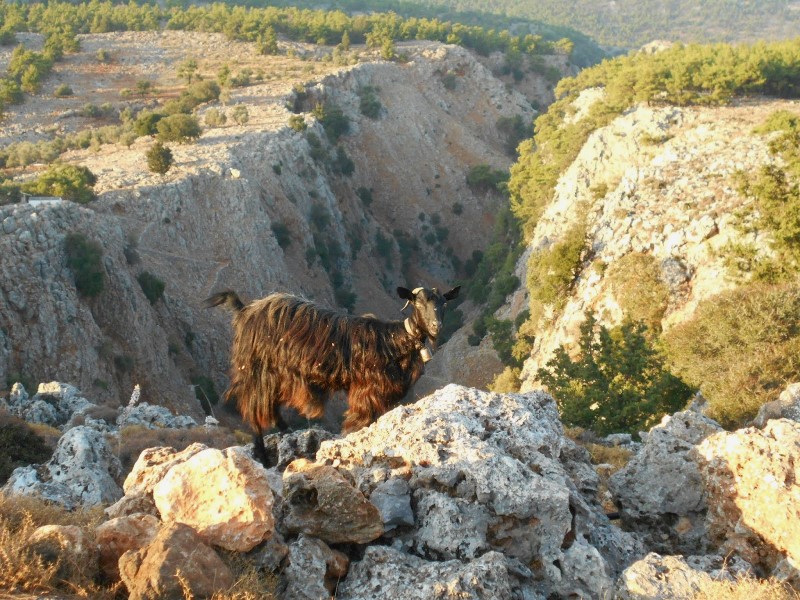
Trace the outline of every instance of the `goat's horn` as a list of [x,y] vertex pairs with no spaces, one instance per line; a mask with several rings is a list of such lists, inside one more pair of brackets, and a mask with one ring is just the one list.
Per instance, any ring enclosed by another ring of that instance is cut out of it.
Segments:
[[417,287],[411,292],[416,295],[418,293],[424,289],[423,287]]

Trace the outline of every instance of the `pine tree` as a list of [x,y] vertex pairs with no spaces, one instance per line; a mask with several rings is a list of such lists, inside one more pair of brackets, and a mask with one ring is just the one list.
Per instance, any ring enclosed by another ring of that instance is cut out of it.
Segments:
[[165,174],[171,167],[174,161],[171,150],[160,142],[156,142],[146,153],[149,170],[154,173]]

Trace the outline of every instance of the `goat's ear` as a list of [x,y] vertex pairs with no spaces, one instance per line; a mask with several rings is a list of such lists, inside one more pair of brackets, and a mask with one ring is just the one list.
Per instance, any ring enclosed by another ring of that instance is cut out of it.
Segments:
[[458,286],[445,293],[443,297],[448,301],[455,299],[458,295],[460,290],[460,286]]
[[414,293],[408,289],[404,287],[397,287],[397,293],[400,298],[409,301],[414,301]]

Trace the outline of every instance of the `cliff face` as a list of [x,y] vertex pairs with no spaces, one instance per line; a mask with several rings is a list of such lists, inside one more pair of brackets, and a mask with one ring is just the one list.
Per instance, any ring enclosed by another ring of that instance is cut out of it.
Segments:
[[[510,90],[467,52],[457,47],[423,43],[399,48],[409,56],[408,63],[371,62],[326,70],[326,75],[305,85],[305,111],[318,102],[335,103],[349,120],[349,132],[334,146],[311,113],[301,113],[309,129],[300,133],[288,127],[292,81],[263,83],[233,90],[230,102],[248,108],[247,124],[205,129],[196,144],[172,146],[176,165],[165,175],[149,174],[144,154],[153,141],[141,137],[130,146],[104,145],[97,151],[73,151],[64,159],[87,166],[98,177],[96,201],[85,207],[67,203],[45,208],[11,205],[0,208],[0,289],[0,382],[65,379],[105,400],[125,403],[134,383],[142,384],[142,398],[191,413],[199,412],[190,383],[202,375],[213,378],[220,392],[224,387],[229,353],[230,315],[202,309],[202,300],[213,292],[230,287],[249,300],[277,290],[289,290],[330,305],[354,292],[354,311],[400,319],[394,287],[424,285],[446,287],[457,277],[453,257],[464,260],[486,244],[501,197],[471,190],[464,179],[468,168],[481,163],[503,169],[510,161],[495,123],[500,116],[521,115],[528,123],[534,114],[528,99]],[[102,245],[106,289],[91,301],[78,296],[63,253],[63,239],[68,232],[79,232]],[[83,53],[124,40],[128,67],[132,48],[151,48],[142,65],[166,48],[175,48],[175,37],[200,35],[166,32],[86,36]],[[164,297],[150,305],[135,277],[147,270],[165,283]],[[362,114],[359,101],[369,88],[382,106],[373,119]],[[355,169],[349,177],[333,164],[340,147]],[[228,52],[254,52],[230,41]]]
[[[751,202],[740,194],[735,178],[736,171],[753,172],[774,160],[767,147],[768,138],[752,133],[775,110],[799,111],[797,103],[770,101],[747,101],[728,108],[634,107],[608,125],[592,133],[576,159],[559,179],[554,199],[538,223],[529,248],[519,263],[518,274],[524,282],[529,254],[558,242],[567,230],[578,222],[580,215],[586,215],[586,246],[580,272],[563,309],[545,314],[532,352],[523,369],[523,389],[534,388],[537,369],[545,365],[559,345],[575,350],[580,326],[587,311],[594,311],[602,323],[616,326],[622,319],[619,278],[612,275],[622,259],[637,254],[651,256],[658,269],[658,277],[668,291],[666,309],[659,322],[664,331],[690,317],[702,301],[737,284],[726,271],[724,248],[731,242],[753,243],[756,247],[767,248],[763,232],[744,233],[737,225],[737,214]],[[518,291],[512,305],[527,305],[524,290]],[[580,100],[590,102],[594,91],[584,92]],[[643,273],[628,272],[633,279],[644,277]]]

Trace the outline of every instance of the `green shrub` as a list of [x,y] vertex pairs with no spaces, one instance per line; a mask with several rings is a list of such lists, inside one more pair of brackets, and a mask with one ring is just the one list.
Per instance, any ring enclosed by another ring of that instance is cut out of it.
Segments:
[[182,96],[186,96],[192,99],[196,106],[202,103],[214,101],[219,99],[221,91],[219,85],[214,80],[203,80],[197,81],[190,84],[183,93]]
[[154,305],[158,300],[162,298],[165,288],[165,283],[153,274],[147,271],[144,271],[137,276],[137,280],[139,283],[144,294],[151,304]]
[[499,393],[513,393],[518,392],[521,386],[521,379],[520,381],[521,370],[518,368],[506,366],[502,372],[496,376],[488,387],[488,390]]
[[69,85],[65,84],[60,84],[54,92],[54,97],[61,98],[68,97],[73,95],[73,90]]
[[369,206],[373,201],[373,193],[371,189],[361,186],[356,190],[356,194],[365,206]]
[[644,322],[650,330],[657,333],[661,331],[661,321],[666,311],[669,299],[669,289],[663,281],[660,266],[652,255],[637,253],[629,253],[613,263],[607,270],[606,278],[614,296],[627,319]]
[[586,245],[586,229],[585,224],[581,222],[572,226],[564,235],[562,239],[546,249],[538,250],[532,254],[528,264],[528,288],[531,294],[531,310],[535,315],[541,311],[541,305],[551,305],[561,309],[581,269],[581,261]]
[[199,123],[195,117],[184,114],[174,114],[161,119],[156,123],[157,137],[159,141],[166,142],[187,143],[196,139],[201,135],[201,129]]
[[231,111],[231,117],[233,121],[239,125],[245,125],[249,120],[249,112],[246,106],[242,105],[236,105]]
[[369,86],[363,86],[358,92],[360,99],[359,108],[361,113],[371,119],[379,119],[382,107],[382,106],[377,96],[375,87]]
[[22,420],[0,412],[0,486],[6,483],[14,469],[18,467],[46,462],[50,457],[52,452],[43,438],[38,435]]
[[712,416],[728,428],[739,427],[754,417],[761,405],[776,398],[787,384],[798,380],[800,372],[800,286],[795,282],[777,285],[758,283],[724,292],[701,303],[691,319],[672,328],[664,337],[668,355],[677,372],[691,384],[697,386],[709,403]]
[[226,114],[222,111],[216,108],[210,108],[204,112],[204,120],[206,125],[210,127],[221,127],[227,122],[227,118]]
[[154,173],[161,174],[165,174],[171,167],[173,163],[173,156],[171,150],[160,142],[157,141],[146,153],[146,157],[149,170]]
[[105,274],[102,263],[102,248],[98,243],[87,239],[83,234],[72,233],[65,236],[64,247],[67,265],[73,273],[75,283],[78,293],[85,297],[96,297],[103,291]]
[[217,404],[219,400],[219,396],[212,379],[206,376],[198,375],[191,377],[191,382],[194,387],[195,395],[204,411],[206,415],[212,415],[212,406]]
[[330,102],[317,104],[313,113],[322,125],[330,142],[335,144],[341,136],[349,133],[349,119],[338,106]]
[[617,432],[637,433],[658,423],[664,414],[670,414],[684,407],[695,391],[666,368],[664,359],[654,348],[648,338],[645,324],[627,321],[613,331],[599,324],[590,312],[581,326],[580,344],[580,356],[573,360],[563,346],[556,349],[554,357],[536,373],[538,380],[544,384],[556,399],[563,422],[567,425],[588,428],[601,435]]
[[96,184],[96,177],[87,167],[65,164],[53,164],[33,182],[23,185],[23,191],[35,195],[41,195],[59,197],[82,204],[88,203],[96,198],[91,188]]
[[291,243],[291,235],[287,226],[281,222],[272,222],[271,228],[276,238],[277,242],[282,249],[286,249]]
[[307,125],[303,116],[301,115],[291,115],[288,122],[290,129],[291,127],[294,131],[301,132],[307,130]]
[[355,170],[355,164],[343,148],[340,146],[336,148],[336,154],[331,163],[331,170],[335,173],[345,176],[351,176]]
[[486,191],[498,189],[500,185],[508,181],[508,173],[501,170],[492,169],[489,165],[483,164],[471,168],[466,176],[466,181],[469,186],[473,188]]

